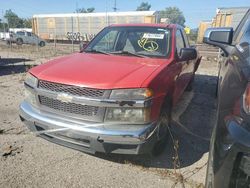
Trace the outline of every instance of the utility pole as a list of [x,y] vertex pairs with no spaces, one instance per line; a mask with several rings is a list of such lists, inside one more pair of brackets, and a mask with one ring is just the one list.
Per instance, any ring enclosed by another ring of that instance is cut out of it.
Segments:
[[114,0],[114,6],[113,9],[115,13],[117,11],[117,7],[116,0]]
[[108,4],[107,0],[106,0],[105,5],[105,17],[106,27],[108,24],[108,12],[107,14],[108,8]]
[[73,23],[74,21],[73,17],[71,17],[71,21],[72,33],[72,37],[71,35],[72,39],[72,52],[74,52],[74,39],[73,38],[74,34],[73,31],[74,33],[73,27],[74,27]]
[[2,18],[3,22],[2,20],[4,31],[4,37],[6,40],[6,32],[4,18],[4,10],[2,10]]

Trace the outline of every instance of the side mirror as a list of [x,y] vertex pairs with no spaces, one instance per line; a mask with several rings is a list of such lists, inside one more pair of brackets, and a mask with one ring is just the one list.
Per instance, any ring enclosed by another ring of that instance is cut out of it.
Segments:
[[220,48],[227,54],[229,53],[231,49],[230,46],[232,44],[233,34],[233,28],[229,27],[222,27],[220,28],[208,28],[205,32],[203,40],[204,43],[216,46]]
[[84,50],[88,43],[80,42],[79,47],[81,52]]
[[179,60],[182,61],[187,61],[192,60],[197,58],[197,52],[195,48],[182,48],[180,51],[180,55]]

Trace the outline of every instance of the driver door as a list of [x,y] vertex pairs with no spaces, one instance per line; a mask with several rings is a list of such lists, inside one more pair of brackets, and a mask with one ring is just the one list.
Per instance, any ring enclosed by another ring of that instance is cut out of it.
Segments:
[[183,35],[180,29],[177,29],[176,34],[176,53],[175,55],[177,67],[179,67],[179,75],[177,75],[177,77],[175,87],[174,98],[174,102],[175,104],[178,100],[178,99],[184,91],[188,84],[190,80],[189,67],[189,62],[187,61],[180,61],[178,60],[181,54],[181,49],[186,47],[186,46]]

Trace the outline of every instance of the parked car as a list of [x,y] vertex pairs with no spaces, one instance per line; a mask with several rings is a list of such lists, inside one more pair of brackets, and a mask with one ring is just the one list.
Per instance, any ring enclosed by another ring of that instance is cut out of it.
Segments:
[[195,48],[190,47],[187,37],[182,27],[175,25],[151,24],[128,24],[124,25],[114,25],[104,28],[81,52],[53,60],[47,63],[33,68],[29,71],[25,84],[27,96],[20,106],[20,118],[32,131],[36,131],[42,137],[53,142],[79,150],[92,153],[98,152],[128,154],[142,154],[160,151],[161,147],[165,143],[172,108],[176,103],[185,89],[191,89],[193,78],[201,60]]
[[46,44],[46,42],[35,34],[30,32],[24,31],[18,31],[15,33],[13,33],[9,36],[11,37],[7,39],[7,43],[9,44],[10,43],[16,43],[17,45],[28,44],[39,45],[40,47],[44,47]]
[[223,51],[218,82],[218,106],[217,121],[212,134],[207,172],[206,187],[219,188],[234,188],[250,188],[250,52],[250,11],[248,11],[236,30],[234,32],[232,28],[210,28],[206,31],[204,39],[205,43],[220,47]]

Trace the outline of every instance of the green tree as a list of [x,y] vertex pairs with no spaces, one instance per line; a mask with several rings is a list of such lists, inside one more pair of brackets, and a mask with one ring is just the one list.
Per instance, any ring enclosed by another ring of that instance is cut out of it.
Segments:
[[24,19],[23,20],[23,27],[26,28],[32,28],[32,19],[28,18]]
[[[2,20],[2,23],[0,20],[0,27],[1,29],[9,27],[10,28],[24,28],[22,27],[31,28],[32,26],[32,19],[28,18],[23,18],[17,17],[19,16],[10,9],[8,11],[7,9],[4,15],[5,21],[6,19],[5,23],[5,25]],[[4,24],[4,26],[2,25]]]
[[0,19],[0,32],[2,32],[6,31],[7,27],[7,23],[4,22],[3,19]]
[[137,7],[136,11],[149,11],[151,7],[151,5],[147,2],[143,2],[140,4],[141,5]]
[[91,13],[95,11],[95,8],[93,7],[89,7],[91,8],[87,8],[87,13]]
[[185,18],[182,11],[180,11],[180,9],[176,7],[169,7],[165,8],[165,10],[161,10],[159,13],[159,19],[164,18],[166,18],[167,19],[169,23],[178,24],[182,26],[185,26]]
[[76,13],[91,13],[95,11],[95,8],[93,7],[91,7],[86,9],[84,8],[80,8],[76,9]]
[[198,28],[194,28],[196,29],[191,29],[190,34],[188,36],[189,40],[191,44],[195,44],[197,40],[198,34]]
[[7,23],[0,23],[0,31],[2,32],[7,31],[8,26]]
[[19,28],[23,27],[23,21],[22,19],[18,17],[18,15],[14,13],[11,9],[7,10],[6,11],[4,17],[6,19],[9,26],[9,28]]

